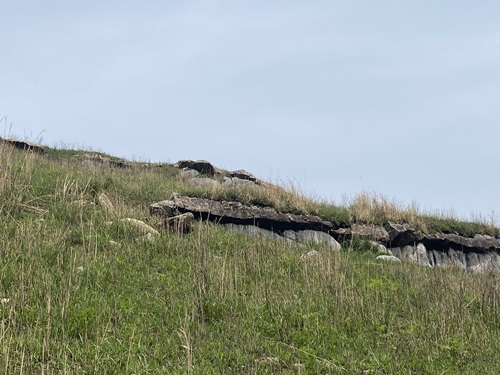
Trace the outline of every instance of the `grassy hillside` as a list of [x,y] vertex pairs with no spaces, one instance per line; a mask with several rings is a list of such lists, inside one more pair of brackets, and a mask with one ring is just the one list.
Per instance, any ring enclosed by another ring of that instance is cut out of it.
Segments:
[[[183,237],[164,235],[150,243],[139,230],[120,223],[119,218],[147,218],[150,204],[168,198],[172,192],[217,198],[228,198],[256,204],[268,204],[285,211],[316,214],[338,223],[361,222],[381,223],[389,219],[407,221],[428,232],[443,226],[456,232],[478,231],[498,236],[498,229],[491,225],[422,215],[412,208],[401,209],[386,200],[363,196],[344,207],[311,200],[294,190],[270,186],[259,190],[216,189],[208,191],[185,184],[178,176],[178,170],[167,164],[153,167],[134,162],[131,169],[116,169],[105,166],[82,166],[84,152],[51,149],[42,157],[0,145],[0,282],[1,346],[0,367],[5,374],[443,374],[500,374],[500,275],[472,275],[458,270],[429,269],[409,264],[376,263],[374,253],[357,248],[335,251],[321,247],[293,245],[238,235],[209,224],[198,224],[192,233]],[[98,204],[97,196],[104,191],[116,207],[111,212]],[[315,249],[320,257],[303,261],[300,256]]]

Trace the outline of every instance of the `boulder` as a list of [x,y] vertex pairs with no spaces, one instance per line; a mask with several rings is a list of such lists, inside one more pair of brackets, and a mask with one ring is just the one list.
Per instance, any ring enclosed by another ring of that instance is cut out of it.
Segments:
[[371,245],[378,250],[378,252],[382,254],[391,255],[390,251],[384,245],[379,243],[375,241],[370,241]]
[[180,176],[183,178],[190,179],[198,177],[200,174],[201,173],[193,169],[185,168],[180,171]]
[[194,161],[190,160],[182,160],[177,162],[177,166],[181,169],[182,169],[186,168],[195,170],[204,175],[206,175],[212,177],[216,174],[216,169],[212,164],[207,161],[203,160]]
[[385,225],[385,229],[389,235],[388,241],[391,245],[395,245],[396,247],[400,247],[416,243],[421,238],[420,234],[416,232],[414,228],[407,224],[398,224],[389,222]]
[[284,240],[283,237],[269,230],[265,229],[252,225],[241,225],[228,223],[224,225],[228,230],[238,233],[252,236],[263,237],[280,240]]
[[230,177],[224,177],[224,180],[223,185],[226,187],[249,187],[247,186],[253,187],[258,185],[254,182],[249,180],[243,179],[236,177],[228,178]]
[[288,239],[304,244],[309,243],[326,245],[336,250],[340,250],[341,246],[334,238],[327,233],[319,231],[309,230],[301,230],[299,231],[287,230],[283,232],[283,236]]
[[257,178],[255,176],[248,172],[244,170],[238,170],[230,173],[230,176],[233,178],[250,181],[255,183],[257,182]]
[[192,178],[188,181],[192,184],[202,187],[210,189],[216,188],[221,186],[220,182],[216,180],[209,178]]

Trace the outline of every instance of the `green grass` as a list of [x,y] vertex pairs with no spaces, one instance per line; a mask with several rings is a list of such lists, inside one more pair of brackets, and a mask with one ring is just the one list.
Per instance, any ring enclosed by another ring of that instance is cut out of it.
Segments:
[[[180,180],[171,166],[148,167],[136,162],[129,171],[104,167],[84,168],[79,159],[58,151],[58,157],[29,155],[0,145],[0,336],[1,340],[0,371],[6,374],[389,374],[495,374],[500,372],[500,303],[498,275],[476,275],[457,270],[430,269],[409,264],[378,263],[375,254],[359,245],[336,252],[320,246],[306,247],[237,235],[214,225],[198,223],[193,232],[183,238],[165,234],[152,243],[139,240],[144,234],[118,221],[123,217],[145,218],[151,203],[168,198],[173,191],[188,193],[197,190]],[[303,199],[297,192],[277,188],[254,198],[249,190],[228,192],[239,199],[267,199],[270,203],[295,210],[346,219],[347,209]],[[112,212],[97,204],[97,194],[105,192],[116,206]],[[314,248],[321,256],[304,262],[299,256]],[[221,192],[197,192],[201,195],[216,196]]]

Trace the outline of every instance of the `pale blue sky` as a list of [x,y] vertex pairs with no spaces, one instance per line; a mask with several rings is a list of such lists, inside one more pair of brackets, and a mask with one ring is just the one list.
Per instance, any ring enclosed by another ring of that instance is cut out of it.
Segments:
[[451,210],[468,219],[472,213],[490,215],[493,210],[500,214],[499,174],[500,146],[500,2],[494,1],[251,1],[89,1],[83,2],[18,0],[1,4],[2,28],[0,35],[0,117],[7,116],[13,134],[34,139],[41,135],[44,144],[84,146],[116,155],[144,160],[174,162],[180,159],[206,159],[225,169],[246,169],[263,179],[292,181],[308,194],[338,201],[367,189],[406,203],[416,201],[423,210]]

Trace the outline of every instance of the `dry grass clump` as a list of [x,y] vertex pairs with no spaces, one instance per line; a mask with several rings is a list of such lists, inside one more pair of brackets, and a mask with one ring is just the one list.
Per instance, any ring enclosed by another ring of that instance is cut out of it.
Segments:
[[408,223],[420,228],[424,225],[419,218],[420,217],[418,207],[415,202],[406,206],[392,200],[381,194],[365,192],[358,193],[348,204],[348,206],[353,222],[369,224],[383,225],[389,221],[404,223]]
[[384,225],[388,222],[405,223],[409,224],[417,230],[427,234],[442,233],[452,233],[467,237],[473,237],[477,234],[487,235],[495,237],[500,237],[500,229],[495,226],[492,220],[489,221],[476,219],[472,221],[466,221],[458,218],[451,212],[444,212],[425,213],[420,211],[417,204],[413,203],[406,205],[399,203],[380,194],[367,192],[362,192],[355,197],[348,203],[348,207],[352,222],[366,224]]

